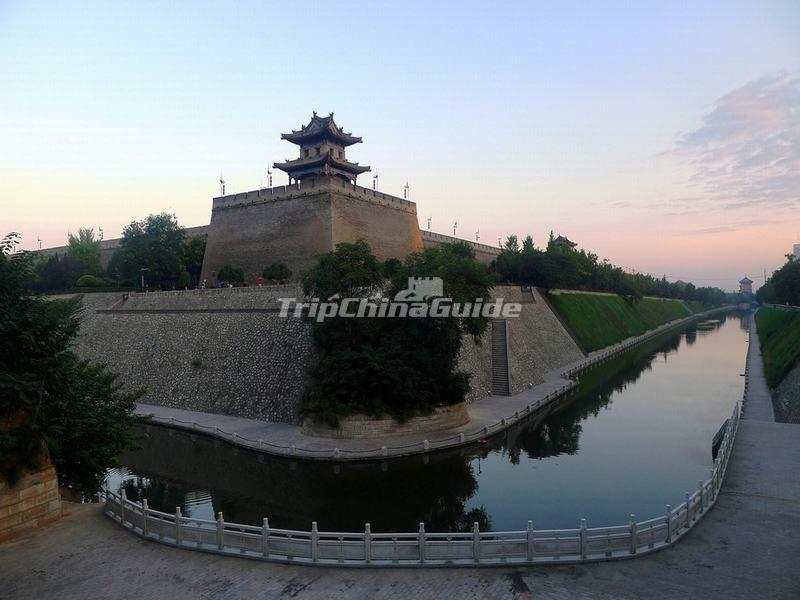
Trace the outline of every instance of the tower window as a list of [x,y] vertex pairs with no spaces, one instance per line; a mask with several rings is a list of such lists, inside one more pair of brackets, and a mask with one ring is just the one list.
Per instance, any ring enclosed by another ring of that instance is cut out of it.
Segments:
[[319,156],[321,153],[321,149],[320,147],[316,147],[316,156]]

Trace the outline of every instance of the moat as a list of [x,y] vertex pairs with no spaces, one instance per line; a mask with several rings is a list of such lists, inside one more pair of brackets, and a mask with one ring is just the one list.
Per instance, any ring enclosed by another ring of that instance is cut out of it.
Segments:
[[148,498],[151,508],[172,512],[179,505],[185,515],[208,519],[222,510],[226,520],[258,525],[266,515],[274,527],[308,529],[315,519],[322,530],[359,531],[368,520],[375,531],[414,531],[421,520],[429,531],[467,530],[477,520],[483,529],[523,529],[529,518],[540,528],[576,527],[580,518],[587,518],[590,526],[624,524],[632,512],[639,520],[662,515],[666,503],[676,506],[707,476],[712,463],[712,439],[741,394],[748,324],[737,312],[714,321],[687,326],[649,342],[584,375],[580,386],[547,415],[539,415],[483,443],[458,450],[382,462],[334,465],[273,458],[238,449],[206,437],[153,426],[141,429],[140,449],[120,457],[123,467],[108,474],[108,485],[114,490],[124,487],[130,499]]

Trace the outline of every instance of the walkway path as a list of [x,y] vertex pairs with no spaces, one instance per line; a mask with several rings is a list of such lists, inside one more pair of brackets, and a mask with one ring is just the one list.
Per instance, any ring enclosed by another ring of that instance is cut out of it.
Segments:
[[221,438],[231,443],[275,455],[300,457],[308,459],[345,461],[397,457],[467,444],[497,433],[545,407],[577,384],[565,377],[607,360],[619,353],[708,313],[703,313],[668,323],[640,335],[595,352],[580,360],[546,373],[543,382],[514,396],[490,396],[469,405],[470,421],[464,425],[435,432],[398,435],[376,439],[338,439],[314,437],[303,434],[299,426],[283,423],[265,421],[144,404],[138,404],[136,413],[150,416],[157,423],[199,432]]
[[746,368],[747,378],[747,392],[745,401],[743,405],[743,418],[762,421],[775,422],[774,410],[770,393],[763,372],[763,363],[754,313],[750,318],[749,331],[750,343],[748,348]]

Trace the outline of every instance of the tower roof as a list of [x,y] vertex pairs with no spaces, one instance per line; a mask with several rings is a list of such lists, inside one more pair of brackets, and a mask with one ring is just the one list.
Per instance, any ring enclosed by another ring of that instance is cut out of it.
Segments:
[[746,276],[741,280],[740,279],[739,283],[745,283],[743,284],[749,283],[753,283],[753,281]]
[[351,133],[344,132],[343,128],[337,126],[334,120],[332,111],[327,117],[319,117],[315,111],[312,116],[310,122],[299,130],[294,130],[290,133],[283,133],[280,138],[299,145],[301,145],[324,139],[329,139],[345,147],[362,142],[362,137],[353,136]]
[[288,160],[283,163],[274,163],[273,166],[287,173],[292,177],[298,179],[311,174],[321,174],[342,175],[349,179],[352,175],[358,175],[370,171],[370,166],[361,166],[357,163],[335,158],[331,152],[318,156],[293,160]]

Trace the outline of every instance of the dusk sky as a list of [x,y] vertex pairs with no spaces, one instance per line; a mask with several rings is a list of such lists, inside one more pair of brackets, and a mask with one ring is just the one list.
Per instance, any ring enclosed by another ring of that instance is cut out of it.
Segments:
[[[421,227],[452,234],[456,220],[458,236],[493,244],[513,232],[543,245],[551,229],[623,267],[733,289],[744,274],[761,284],[763,271],[778,268],[800,234],[800,2],[494,3],[363,2],[207,3],[0,2],[0,232],[21,231],[25,248],[60,245],[80,227],[102,227],[106,238],[117,237],[126,223],[155,212],[174,212],[182,226],[207,225],[221,172],[230,193],[264,186],[267,166],[298,154],[279,134],[308,122],[312,111],[334,112],[337,123],[365,140],[348,151],[348,157],[378,170],[380,190],[401,196],[407,179]],[[286,184],[286,174],[274,172],[275,185]],[[371,188],[369,173],[358,182]]]

